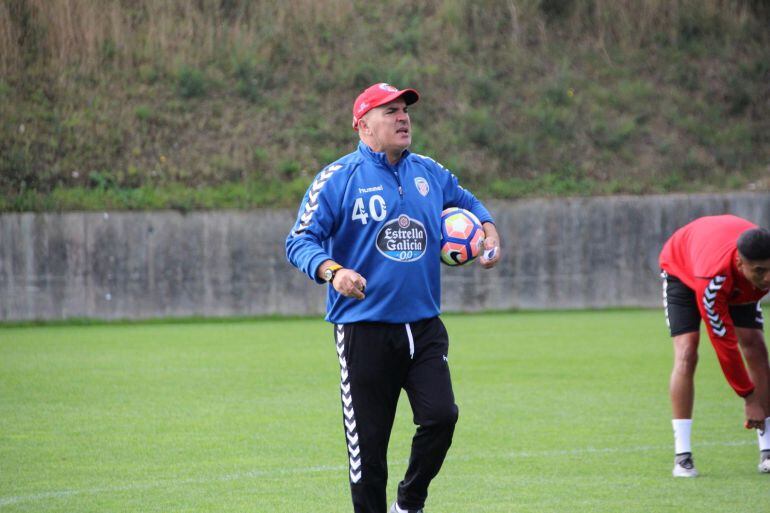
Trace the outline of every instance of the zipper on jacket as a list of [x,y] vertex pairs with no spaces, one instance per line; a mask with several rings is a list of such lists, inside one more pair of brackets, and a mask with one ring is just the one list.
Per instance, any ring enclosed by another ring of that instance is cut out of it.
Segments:
[[398,171],[394,170],[393,173],[397,182],[398,186],[399,195],[403,198],[403,190]]

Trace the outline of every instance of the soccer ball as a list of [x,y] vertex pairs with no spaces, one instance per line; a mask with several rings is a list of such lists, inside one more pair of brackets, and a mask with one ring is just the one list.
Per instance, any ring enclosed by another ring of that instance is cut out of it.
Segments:
[[452,207],[443,211],[441,217],[441,235],[440,250],[441,262],[450,266],[464,265],[478,257],[483,247],[484,237],[484,231],[478,218],[468,210]]

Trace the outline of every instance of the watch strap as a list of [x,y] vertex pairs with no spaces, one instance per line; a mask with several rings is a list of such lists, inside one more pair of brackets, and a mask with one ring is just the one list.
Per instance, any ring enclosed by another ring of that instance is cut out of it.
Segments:
[[326,269],[325,271],[325,275],[330,277],[327,281],[328,283],[332,283],[334,278],[335,277],[337,272],[341,269],[343,269],[343,266],[338,264],[334,264]]

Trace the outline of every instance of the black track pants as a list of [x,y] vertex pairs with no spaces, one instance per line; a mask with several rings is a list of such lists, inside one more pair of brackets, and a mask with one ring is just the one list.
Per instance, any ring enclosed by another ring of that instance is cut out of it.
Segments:
[[407,324],[357,323],[335,326],[335,335],[341,371],[341,392],[344,424],[349,460],[349,475],[355,513],[387,513],[388,501],[386,495],[387,471],[387,449],[401,388],[406,391],[412,408],[414,422],[418,427],[413,439],[408,469],[398,488],[398,501],[401,507],[414,511],[422,508],[427,497],[429,485],[440,469],[451,443],[458,412],[454,399],[448,365],[448,335],[440,319],[436,317]]

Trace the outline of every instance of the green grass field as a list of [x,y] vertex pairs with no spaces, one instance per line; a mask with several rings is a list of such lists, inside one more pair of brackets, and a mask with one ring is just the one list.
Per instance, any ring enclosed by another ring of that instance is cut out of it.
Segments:
[[[339,370],[330,326],[319,319],[212,322],[0,327],[0,512],[183,512],[342,513],[351,511],[339,395]],[[515,313],[444,317],[451,337],[450,362],[461,417],[446,464],[430,491],[427,513],[591,512],[760,511],[769,503],[770,476],[758,475],[756,435],[742,429],[742,402],[725,383],[708,342],[702,342],[693,441],[701,478],[677,481],[670,476],[673,447],[667,390],[671,351],[661,311],[584,312]],[[391,498],[406,466],[413,427],[407,401],[402,399],[389,453]]]

